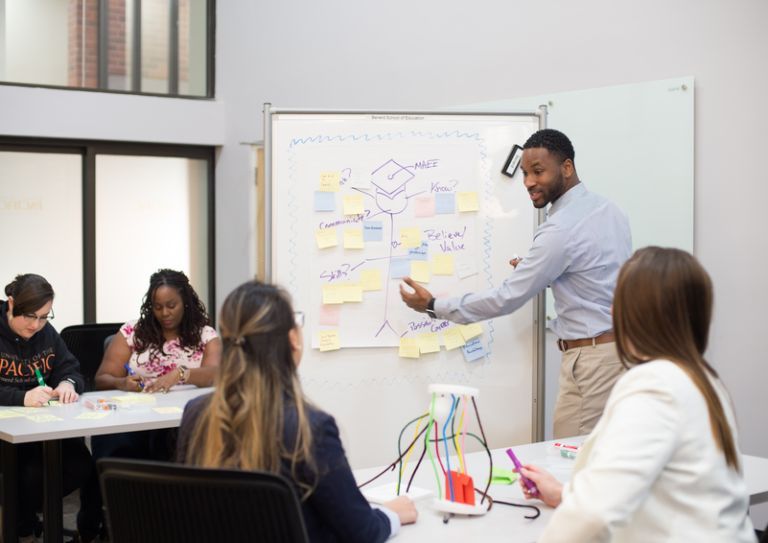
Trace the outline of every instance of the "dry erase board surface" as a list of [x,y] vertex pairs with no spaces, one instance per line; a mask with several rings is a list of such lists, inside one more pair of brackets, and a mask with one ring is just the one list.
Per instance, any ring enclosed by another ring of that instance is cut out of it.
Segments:
[[530,245],[535,225],[535,214],[519,173],[512,180],[500,173],[512,145],[521,145],[540,125],[537,115],[275,112],[267,116],[271,182],[271,279],[291,292],[295,309],[305,312],[304,340],[305,350],[300,370],[304,390],[315,403],[336,417],[353,466],[378,465],[396,458],[399,429],[409,420],[425,412],[429,406],[428,383],[466,384],[479,388],[478,407],[491,448],[530,441],[532,434],[537,329],[532,302],[514,314],[465,328],[412,311],[401,302],[398,290],[403,274],[417,278],[438,298],[497,286],[512,270],[507,261],[516,253],[523,254]]

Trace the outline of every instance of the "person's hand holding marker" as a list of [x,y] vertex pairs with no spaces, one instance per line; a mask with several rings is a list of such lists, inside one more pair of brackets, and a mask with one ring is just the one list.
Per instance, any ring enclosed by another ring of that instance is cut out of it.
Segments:
[[[552,507],[556,507],[561,504],[563,485],[552,474],[533,465],[524,465],[520,467],[519,472],[521,474],[520,483],[523,493],[526,499],[539,499],[547,505]],[[523,483],[525,479],[531,481],[535,486],[537,493],[532,493],[528,487]]]
[[513,256],[509,263],[513,268],[516,268],[519,263],[524,259],[516,254],[513,254]]
[[128,362],[124,366],[126,370],[127,374],[123,380],[120,387],[123,390],[133,392],[143,392],[145,384],[142,377],[136,374],[134,370],[130,366]]

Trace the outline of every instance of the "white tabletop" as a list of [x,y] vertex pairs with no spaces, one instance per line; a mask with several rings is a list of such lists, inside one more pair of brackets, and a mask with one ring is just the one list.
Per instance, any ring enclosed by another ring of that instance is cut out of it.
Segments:
[[[411,541],[448,543],[453,542],[481,541],[486,542],[517,541],[522,542],[535,541],[551,517],[553,510],[536,500],[525,501],[518,483],[510,485],[492,484],[488,492],[492,498],[517,503],[538,505],[542,516],[532,521],[523,517],[531,514],[532,510],[496,504],[485,515],[477,517],[455,515],[445,524],[443,514],[432,508],[432,496],[416,500],[419,516],[416,524],[402,527],[396,541],[403,543]],[[549,470],[561,481],[569,481],[574,460],[560,457],[559,451],[553,447],[554,441],[543,442],[512,447],[521,462],[535,464]],[[752,504],[768,501],[768,459],[744,455],[743,462],[745,479]],[[483,489],[487,482],[489,460],[485,452],[474,452],[466,455],[469,474],[474,478],[474,487]],[[414,479],[413,485],[431,491],[433,497],[437,487],[434,472],[426,456]],[[363,489],[364,495],[368,489],[390,484],[393,490],[397,475],[396,470],[387,473]],[[512,470],[512,464],[503,448],[492,451],[493,465]],[[384,467],[355,470],[354,475],[360,484],[380,471]],[[418,457],[415,452],[410,460],[401,488],[406,485]],[[584,438],[559,440],[568,443],[579,444]],[[452,469],[456,458],[451,457]],[[479,493],[475,501],[479,503]]]
[[[36,408],[8,407],[0,407],[0,439],[14,444],[97,435],[175,427],[179,425],[183,409],[188,401],[198,396],[212,391],[212,388],[198,388],[191,385],[173,387],[167,394],[130,393],[116,390],[100,391],[83,394],[76,403]],[[96,403],[100,399],[114,402],[118,407],[114,410],[94,410],[86,407],[87,402]],[[98,418],[77,418],[95,413],[106,414]],[[46,422],[47,416],[56,417]],[[6,418],[11,413],[13,418]]]

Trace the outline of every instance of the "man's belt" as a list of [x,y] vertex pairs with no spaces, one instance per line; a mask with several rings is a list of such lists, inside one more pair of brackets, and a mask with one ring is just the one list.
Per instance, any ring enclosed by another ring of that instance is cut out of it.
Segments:
[[615,338],[612,331],[608,331],[598,336],[592,338],[572,339],[567,340],[563,339],[558,339],[557,344],[560,351],[564,352],[570,349],[614,342]]

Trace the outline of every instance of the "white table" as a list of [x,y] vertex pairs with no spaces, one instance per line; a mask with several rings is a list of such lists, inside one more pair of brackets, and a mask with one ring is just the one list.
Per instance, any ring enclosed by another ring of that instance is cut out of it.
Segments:
[[[535,542],[551,517],[553,509],[536,501],[525,501],[518,483],[511,485],[491,485],[488,494],[495,499],[539,506],[542,514],[535,520],[524,519],[532,510],[497,504],[482,517],[454,516],[444,524],[444,515],[431,507],[431,497],[421,499],[416,502],[419,516],[416,524],[402,527],[397,539],[398,543],[417,542],[465,543],[469,541],[497,542]],[[560,457],[559,452],[553,446],[554,440],[532,444],[511,446],[521,462],[535,464],[549,470],[561,481],[569,481],[574,460]],[[745,455],[743,459],[744,473],[751,505],[768,501],[768,459]],[[482,451],[466,454],[468,470],[474,481],[475,488],[483,489],[488,481],[488,455]],[[432,491],[433,496],[437,489],[434,473],[427,457],[425,457],[412,485]],[[505,448],[492,450],[493,465],[511,469],[512,465]],[[354,474],[359,484],[365,481],[384,468],[355,469]],[[395,484],[397,474],[396,470],[387,473],[368,486],[375,487],[387,483]],[[418,458],[419,449],[411,458],[401,489],[405,487]],[[579,444],[584,438],[573,438],[559,441]],[[479,504],[479,493],[475,501]],[[455,464],[452,456],[452,469]]]
[[[22,443],[43,442],[44,474],[44,538],[46,542],[62,542],[62,500],[61,461],[61,439],[177,427],[180,423],[183,408],[189,400],[212,391],[212,388],[198,388],[188,385],[173,388],[168,394],[137,394],[114,390],[93,392],[82,395],[77,403],[32,409],[13,407],[0,407],[0,417],[5,413],[23,409],[25,416],[10,418],[0,418],[0,446],[3,473],[2,496],[3,541],[16,541],[16,449],[14,445]],[[105,412],[88,409],[85,405],[86,400],[93,402],[100,398],[107,399],[132,395],[155,400],[152,404],[121,402],[117,409],[98,419],[80,419],[76,417],[84,413]],[[52,415],[62,420],[46,422],[34,422],[27,416]]]

